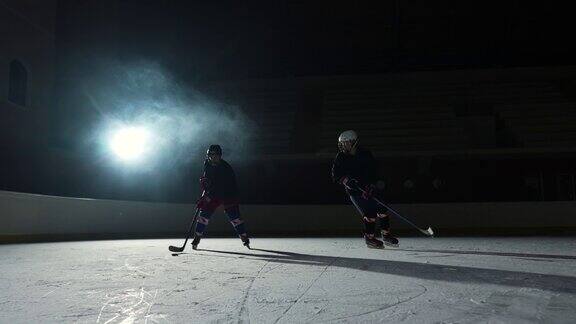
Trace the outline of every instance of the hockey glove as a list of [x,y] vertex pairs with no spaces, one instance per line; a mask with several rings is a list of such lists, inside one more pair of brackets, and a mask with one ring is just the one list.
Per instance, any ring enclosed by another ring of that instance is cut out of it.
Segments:
[[361,197],[367,200],[371,199],[374,195],[374,194],[376,187],[372,184],[370,184],[365,187]]
[[200,177],[199,181],[200,183],[200,187],[202,191],[206,191],[209,190],[211,184],[209,179],[208,178],[203,176],[204,177]]

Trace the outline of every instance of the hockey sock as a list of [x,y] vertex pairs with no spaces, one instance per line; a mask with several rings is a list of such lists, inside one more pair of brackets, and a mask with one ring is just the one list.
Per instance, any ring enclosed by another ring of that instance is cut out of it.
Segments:
[[211,216],[213,212],[211,211],[206,210],[202,210],[198,216],[197,222],[196,224],[195,235],[198,236],[203,236],[203,234],[209,222]]
[[370,235],[374,235],[376,226],[376,218],[366,217],[363,218],[364,226],[364,230],[365,234]]
[[236,231],[239,236],[244,235],[246,235],[246,231],[245,227],[244,222],[240,217],[240,210],[238,205],[224,209],[227,215],[231,224],[232,224]]
[[388,215],[384,214],[378,214],[377,216],[379,221],[380,227],[381,230],[387,233],[389,233],[390,229],[390,219]]

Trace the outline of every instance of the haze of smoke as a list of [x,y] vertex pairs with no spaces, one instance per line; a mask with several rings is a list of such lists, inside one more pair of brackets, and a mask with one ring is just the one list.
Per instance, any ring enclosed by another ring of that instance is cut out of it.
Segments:
[[131,66],[107,63],[106,67],[85,86],[85,92],[102,117],[103,125],[98,130],[95,138],[101,138],[102,133],[115,127],[136,125],[146,127],[156,135],[153,145],[155,153],[149,164],[175,165],[189,162],[201,158],[210,144],[219,144],[223,147],[225,159],[237,161],[242,160],[249,150],[249,139],[251,135],[252,123],[237,106],[228,105],[208,98],[196,90],[181,85],[159,66],[145,61]]

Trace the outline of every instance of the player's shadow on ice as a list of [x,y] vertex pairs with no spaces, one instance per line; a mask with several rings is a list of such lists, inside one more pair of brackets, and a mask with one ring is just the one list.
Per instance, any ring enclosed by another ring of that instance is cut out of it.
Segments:
[[317,256],[290,252],[279,251],[251,248],[251,251],[257,251],[271,253],[275,253],[273,254],[247,253],[239,252],[225,251],[208,249],[204,249],[198,248],[197,252],[198,251],[212,252],[224,255],[235,255],[241,258],[255,258],[264,259],[271,262],[277,262],[289,264],[312,265],[325,266],[326,264],[322,261],[316,259]]
[[[261,260],[280,263],[316,266],[329,266],[401,276],[437,281],[456,282],[470,284],[491,284],[527,288],[532,288],[562,293],[576,294],[576,277],[570,276],[541,274],[528,272],[479,268],[462,266],[445,265],[400,261],[332,256],[314,255],[283,251],[252,248],[251,253],[201,249],[197,250],[221,255],[223,257],[236,257]],[[518,254],[514,257],[528,257],[528,254]],[[443,250],[442,253],[449,252],[454,254],[454,251]]]
[[516,257],[520,258],[537,259],[557,259],[572,260],[576,260],[576,256],[564,255],[537,254],[523,253],[499,252],[470,251],[452,250],[444,250],[424,249],[420,250],[412,249],[409,250],[405,249],[390,249],[389,251],[418,252],[431,253],[442,253],[455,254],[472,255],[495,256]]

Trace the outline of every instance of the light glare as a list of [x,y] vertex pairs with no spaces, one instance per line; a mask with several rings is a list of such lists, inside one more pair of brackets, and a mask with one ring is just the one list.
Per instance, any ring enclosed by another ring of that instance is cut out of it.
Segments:
[[110,144],[111,149],[117,157],[124,161],[131,162],[141,160],[144,156],[148,149],[150,144],[150,134],[148,130],[142,127],[126,127],[115,132],[111,137]]

